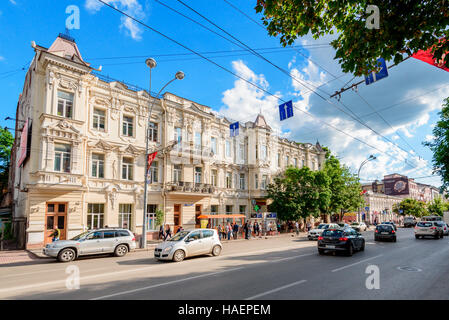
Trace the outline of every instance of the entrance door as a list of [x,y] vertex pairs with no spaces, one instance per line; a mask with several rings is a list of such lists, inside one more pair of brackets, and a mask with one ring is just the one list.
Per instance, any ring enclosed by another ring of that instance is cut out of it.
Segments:
[[201,227],[200,223],[200,219],[198,218],[201,214],[201,205],[195,205],[195,216],[196,226],[194,227],[199,228]]
[[57,227],[60,231],[60,240],[65,240],[67,232],[67,203],[46,203],[46,218],[44,244],[51,243],[53,238],[51,235]]
[[174,207],[174,233],[176,233],[178,229],[181,225],[181,205],[179,204],[175,204]]

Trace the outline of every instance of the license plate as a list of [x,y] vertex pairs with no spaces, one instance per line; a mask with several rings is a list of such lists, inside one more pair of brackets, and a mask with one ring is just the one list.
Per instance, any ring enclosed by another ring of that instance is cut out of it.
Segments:
[[390,233],[386,232],[381,232],[381,234],[388,235]]
[[327,248],[333,249],[336,247],[333,245],[326,245]]

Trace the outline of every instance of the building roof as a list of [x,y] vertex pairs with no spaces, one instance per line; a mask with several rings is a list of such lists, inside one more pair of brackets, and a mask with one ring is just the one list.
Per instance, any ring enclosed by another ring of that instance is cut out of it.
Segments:
[[257,117],[253,124],[253,128],[256,127],[261,127],[266,129],[271,130],[271,128],[267,123],[263,115],[259,113],[257,116]]
[[89,66],[89,64],[84,61],[80,52],[76,44],[74,39],[64,34],[59,34],[56,39],[47,51],[48,52],[61,57]]

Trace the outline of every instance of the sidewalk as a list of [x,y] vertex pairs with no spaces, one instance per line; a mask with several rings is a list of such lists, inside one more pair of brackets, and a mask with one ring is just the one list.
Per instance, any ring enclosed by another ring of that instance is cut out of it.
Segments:
[[27,262],[33,262],[39,259],[37,256],[30,252],[23,250],[7,250],[5,251],[0,251],[0,265],[4,265],[9,264]]

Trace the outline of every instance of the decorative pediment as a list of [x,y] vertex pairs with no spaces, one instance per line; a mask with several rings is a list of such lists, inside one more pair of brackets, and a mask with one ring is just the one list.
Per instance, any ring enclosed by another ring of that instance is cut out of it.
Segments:
[[129,153],[134,155],[138,155],[142,153],[144,151],[137,148],[130,144],[122,151],[125,153]]
[[129,88],[124,84],[123,83],[116,81],[114,81],[110,83],[110,86],[113,88],[124,90],[126,90]]
[[103,140],[99,140],[96,144],[93,145],[94,148],[103,150],[108,151],[112,150],[115,147],[110,144],[109,144]]
[[47,129],[61,131],[71,133],[78,135],[80,134],[80,131],[75,128],[71,123],[65,120],[61,120],[59,121],[51,124],[47,126],[44,126],[43,129]]
[[144,97],[149,99],[150,97],[147,91],[143,90],[141,90],[137,92],[138,96],[140,97]]

